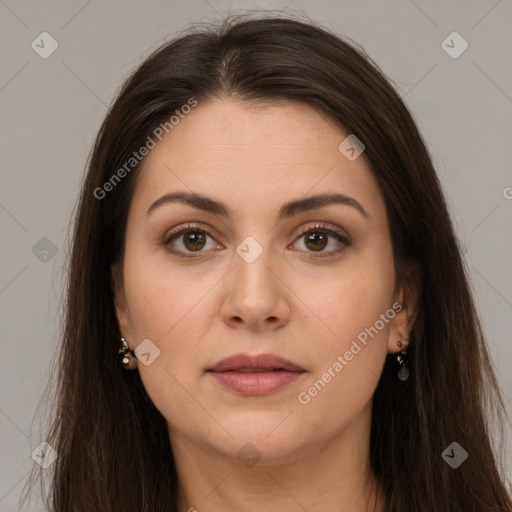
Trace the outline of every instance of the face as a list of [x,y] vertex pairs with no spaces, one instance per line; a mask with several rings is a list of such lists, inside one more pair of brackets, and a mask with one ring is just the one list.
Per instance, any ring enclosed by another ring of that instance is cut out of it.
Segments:
[[[221,455],[234,456],[248,443],[266,459],[285,460],[299,454],[306,455],[350,432],[353,425],[370,422],[371,402],[387,353],[398,351],[399,332],[408,335],[410,322],[405,309],[400,310],[403,294],[396,286],[390,233],[383,199],[364,154],[350,161],[337,147],[349,135],[312,107],[299,103],[270,104],[265,107],[228,99],[219,99],[196,106],[145,158],[128,215],[122,279],[116,290],[116,309],[121,332],[139,359],[138,372],[151,399],[167,421],[173,450],[187,444]],[[238,370],[210,372],[225,358],[242,354],[256,359],[238,360]],[[255,357],[263,354],[277,356],[294,364],[294,372],[280,361]],[[307,199],[321,195],[338,195],[338,200],[324,203]],[[189,201],[161,197],[176,193],[195,195]]]

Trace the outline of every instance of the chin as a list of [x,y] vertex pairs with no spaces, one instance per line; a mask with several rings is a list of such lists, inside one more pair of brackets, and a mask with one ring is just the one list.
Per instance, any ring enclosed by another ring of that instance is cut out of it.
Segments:
[[222,425],[232,436],[224,435],[209,440],[216,450],[229,457],[235,455],[239,458],[246,456],[263,457],[263,461],[277,463],[286,461],[286,458],[303,449],[311,442],[311,432],[304,429],[304,425],[299,425],[293,413],[287,419],[286,417],[291,411],[285,413],[281,412],[265,413],[256,410],[252,413],[244,412],[231,418],[225,416]]

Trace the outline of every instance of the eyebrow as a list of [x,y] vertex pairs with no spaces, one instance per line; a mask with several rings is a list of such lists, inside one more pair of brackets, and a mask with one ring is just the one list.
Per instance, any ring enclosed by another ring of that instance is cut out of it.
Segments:
[[[352,207],[358,211],[363,217],[368,218],[369,216],[367,212],[357,200],[347,195],[336,193],[322,194],[310,196],[295,200],[290,201],[282,205],[278,214],[278,219],[280,220],[294,216],[298,214],[315,210],[334,204],[339,204]],[[228,218],[232,217],[230,209],[223,203],[203,195],[195,193],[183,192],[172,192],[164,195],[153,202],[149,207],[147,211],[146,216],[150,215],[155,209],[163,205],[177,202],[185,204],[206,212]]]

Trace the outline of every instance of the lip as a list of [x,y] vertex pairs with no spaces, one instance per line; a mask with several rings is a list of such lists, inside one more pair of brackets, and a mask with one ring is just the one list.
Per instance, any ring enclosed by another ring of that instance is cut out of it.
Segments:
[[292,362],[273,354],[261,354],[253,356],[246,354],[236,354],[222,360],[207,371],[215,380],[223,386],[238,393],[248,395],[262,395],[271,393],[293,384],[306,372],[303,368]]
[[304,371],[304,369],[292,362],[276,355],[272,354],[262,354],[252,355],[244,353],[238,353],[240,354],[235,354],[222,360],[213,367],[208,369],[208,371],[221,372],[244,369],[254,369],[300,371]]

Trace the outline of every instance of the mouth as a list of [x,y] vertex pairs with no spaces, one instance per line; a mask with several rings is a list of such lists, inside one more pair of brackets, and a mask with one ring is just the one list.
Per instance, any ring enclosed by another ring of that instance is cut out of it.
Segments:
[[263,354],[252,356],[245,354],[237,354],[221,361],[206,371],[220,384],[224,387],[239,394],[250,395],[263,395],[271,393],[288,386],[295,384],[306,371],[296,364],[273,354]]
[[274,354],[262,354],[252,355],[244,353],[239,353],[223,359],[214,366],[206,371],[221,372],[231,371],[250,372],[264,372],[284,370],[289,371],[304,371],[304,369],[297,364]]
[[239,368],[241,369],[231,370],[227,370],[230,371],[235,371],[239,373],[256,373],[271,372],[285,370],[281,368],[272,368],[268,369],[262,368]]

